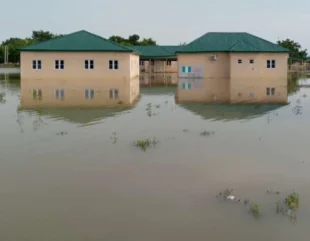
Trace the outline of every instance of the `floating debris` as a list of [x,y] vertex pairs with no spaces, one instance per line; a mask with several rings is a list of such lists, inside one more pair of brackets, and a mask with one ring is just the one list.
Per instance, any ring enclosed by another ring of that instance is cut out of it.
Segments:
[[55,134],[57,135],[61,135],[61,136],[69,134],[66,132],[62,131],[58,133]]
[[280,195],[280,192],[279,191],[275,191],[272,189],[267,189],[266,193],[267,191],[267,194],[274,195]]
[[213,135],[216,133],[212,131],[204,131],[199,134],[202,136],[208,136]]
[[228,195],[226,199],[231,200],[233,200],[231,201],[235,200],[235,196],[231,195],[229,195],[229,197]]
[[190,130],[186,129],[183,129],[183,132],[188,132]]

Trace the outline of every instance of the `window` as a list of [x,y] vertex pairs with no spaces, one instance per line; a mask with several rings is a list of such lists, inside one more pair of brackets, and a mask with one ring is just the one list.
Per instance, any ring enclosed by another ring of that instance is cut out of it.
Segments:
[[267,60],[267,68],[276,68],[276,60]]
[[92,89],[86,89],[85,92],[85,98],[89,100],[92,99],[94,99],[94,90]]
[[40,89],[33,89],[33,99],[41,99],[42,97],[42,90]]
[[42,65],[42,64],[41,60],[33,60],[32,63],[32,68],[35,69],[41,69]]
[[182,89],[185,90],[191,90],[192,86],[192,84],[190,83],[182,83]]
[[144,66],[144,61],[142,59],[140,62],[140,66]]
[[192,71],[192,67],[190,66],[182,66],[182,72],[185,73],[191,73]]
[[151,64],[153,67],[155,63],[154,60],[151,60]]
[[172,65],[172,61],[171,60],[167,60],[167,66],[171,66]]
[[118,90],[116,89],[110,89],[110,99],[118,99],[119,95]]
[[64,60],[55,60],[55,69],[64,69]]
[[254,60],[252,59],[250,60],[249,61],[250,64],[254,64]]
[[275,94],[275,88],[266,88],[266,95],[269,96],[274,96]]
[[[114,70],[118,69],[118,60],[110,60],[109,63],[109,69],[114,69]],[[132,67],[132,64],[131,65]]]
[[64,93],[65,95],[64,90],[65,89],[56,89],[55,91],[55,95],[56,99],[62,99],[63,101],[64,97]]
[[238,64],[242,64],[242,59],[238,59]]
[[85,60],[85,69],[94,69],[94,60]]

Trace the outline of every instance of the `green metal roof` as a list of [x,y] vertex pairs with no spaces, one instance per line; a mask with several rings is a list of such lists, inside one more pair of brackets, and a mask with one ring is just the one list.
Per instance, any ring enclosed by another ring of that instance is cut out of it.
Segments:
[[159,59],[163,58],[168,59],[176,59],[176,51],[182,48],[184,46],[131,46],[132,49],[140,53],[140,58],[143,59]]
[[244,52],[242,53],[251,52],[272,52],[276,53],[283,52],[289,53],[289,50],[278,45],[248,33],[240,32],[241,33],[217,32],[210,32],[193,41],[176,52],[179,53],[192,53],[215,52]]
[[70,51],[68,52],[75,51],[80,52],[87,51],[113,52],[134,52],[132,49],[125,47],[106,39],[102,37],[91,33],[84,30],[76,32],[70,34],[59,37],[46,41],[36,44],[25,47],[20,50],[23,51]]

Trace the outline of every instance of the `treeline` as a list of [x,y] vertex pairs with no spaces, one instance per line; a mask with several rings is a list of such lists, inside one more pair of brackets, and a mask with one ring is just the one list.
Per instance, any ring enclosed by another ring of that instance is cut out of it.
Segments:
[[[19,63],[20,59],[20,48],[37,43],[52,39],[63,35],[59,34],[55,34],[48,31],[38,30],[40,31],[33,31],[31,37],[25,38],[24,39],[20,38],[11,38],[4,41],[0,44],[0,63],[4,63],[4,46],[8,46],[9,50],[9,63]],[[156,41],[151,38],[145,39],[140,40],[140,36],[136,34],[128,36],[128,39],[118,36],[112,36],[108,39],[125,46],[136,45],[156,45]]]
[[60,34],[54,34],[48,31],[38,30],[40,31],[33,31],[31,37],[29,37],[24,39],[20,38],[11,38],[6,40],[1,43],[0,48],[0,63],[4,63],[4,46],[8,46],[9,50],[9,62],[14,63],[18,63],[20,58],[20,51],[19,49],[29,45],[37,43],[51,39],[59,36],[63,36]]
[[277,41],[277,42],[279,45],[290,50],[290,59],[293,60],[303,60],[307,59],[308,55],[307,49],[303,49],[301,45],[297,42],[294,42],[296,41],[289,39],[285,39],[287,40]]

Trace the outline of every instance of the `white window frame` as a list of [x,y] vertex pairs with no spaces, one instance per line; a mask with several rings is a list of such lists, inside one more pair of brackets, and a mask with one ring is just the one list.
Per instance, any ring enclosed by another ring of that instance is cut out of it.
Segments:
[[[55,60],[55,67],[54,65],[55,69],[56,70],[64,70],[65,66],[65,64],[64,60]],[[61,68],[62,65],[63,68]],[[57,67],[58,65],[58,69]]]
[[[118,89],[110,89],[109,94],[109,98],[112,99],[119,99],[119,93]],[[112,92],[112,96],[111,94]]]
[[266,95],[269,96],[275,96],[276,94],[276,88],[274,87],[267,87],[266,90]]
[[274,59],[270,60],[269,58],[266,62],[267,67],[266,65],[267,69],[275,69],[276,67],[276,60]]
[[[119,61],[117,60],[109,60],[109,70],[119,70]],[[130,64],[131,66],[131,70],[133,66],[132,64],[132,59]],[[117,67],[117,68],[114,67],[118,66]]]
[[[32,69],[35,70],[41,70],[42,68],[42,60],[32,60]],[[39,61],[40,63],[40,69],[39,66]]]
[[90,89],[85,89],[85,97],[87,100],[91,100],[95,98],[95,94],[94,89],[92,89],[88,88]]
[[[92,70],[95,69],[95,61],[92,59],[88,60],[85,60],[84,63],[84,68],[88,70]],[[92,63],[93,68],[91,68],[91,61]]]
[[[55,98],[58,100],[64,100],[65,98],[65,90],[63,89],[55,89]],[[59,94],[56,93],[61,93]]]

